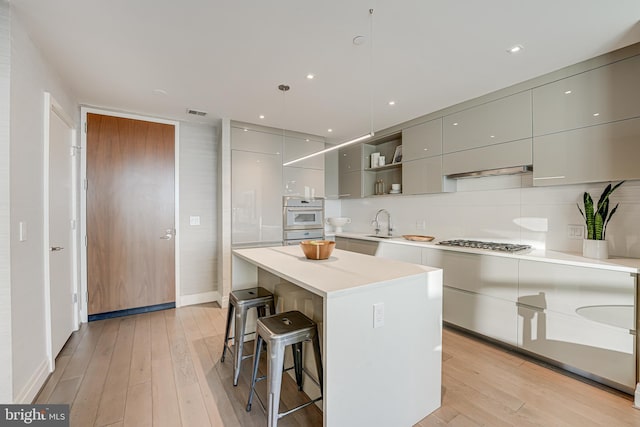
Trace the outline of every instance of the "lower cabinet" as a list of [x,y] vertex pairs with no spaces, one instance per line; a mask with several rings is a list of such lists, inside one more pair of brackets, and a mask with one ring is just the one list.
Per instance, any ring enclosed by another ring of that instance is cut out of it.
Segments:
[[375,255],[377,251],[378,247],[378,242],[366,240],[348,238],[340,237],[336,237],[336,248],[339,249],[369,255]]
[[635,336],[625,329],[613,327],[600,323],[548,310],[536,309],[520,305],[517,309],[518,319],[518,347],[527,351],[555,361],[565,368],[587,376],[595,375],[601,381],[630,393],[634,390],[636,381],[635,356]]
[[540,262],[521,260],[519,267],[518,306],[518,347],[552,360],[569,369],[574,368],[599,377],[614,386],[632,392],[636,383],[635,345],[635,277],[628,273]]
[[443,320],[449,323],[500,341],[513,345],[517,345],[517,307],[515,302],[445,286],[443,290]]

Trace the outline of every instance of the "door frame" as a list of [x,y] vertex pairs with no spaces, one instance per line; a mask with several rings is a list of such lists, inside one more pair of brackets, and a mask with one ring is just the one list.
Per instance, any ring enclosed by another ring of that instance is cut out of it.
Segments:
[[78,207],[77,192],[78,188],[77,133],[76,124],[49,92],[44,91],[43,152],[43,246],[45,321],[46,347],[50,372],[55,369],[55,358],[58,354],[53,354],[52,327],[51,285],[50,268],[50,229],[49,225],[50,217],[49,203],[50,199],[49,183],[50,165],[50,133],[51,115],[55,114],[71,129],[71,139],[70,150],[74,150],[71,175],[71,200],[73,217],[71,245],[72,271],[72,284],[73,292],[76,296],[73,312],[73,330],[77,330],[80,323],[80,317],[78,299],[78,228],[77,213]]
[[164,124],[173,125],[175,130],[174,141],[174,221],[176,232],[174,237],[175,283],[175,299],[176,307],[181,307],[180,280],[180,239],[181,235],[179,217],[179,127],[180,123],[177,121],[122,112],[87,106],[81,106],[81,150],[80,173],[82,185],[80,207],[81,235],[84,243],[80,252],[81,280],[81,291],[80,316],[83,323],[88,322],[88,280],[87,257],[87,207],[86,192],[87,162],[86,155],[87,139],[86,130],[88,113]]

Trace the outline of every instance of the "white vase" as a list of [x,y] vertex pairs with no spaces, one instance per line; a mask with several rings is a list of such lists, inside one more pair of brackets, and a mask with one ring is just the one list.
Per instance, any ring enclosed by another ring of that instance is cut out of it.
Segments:
[[605,240],[601,240],[583,239],[583,256],[585,257],[597,259],[608,259],[608,242]]

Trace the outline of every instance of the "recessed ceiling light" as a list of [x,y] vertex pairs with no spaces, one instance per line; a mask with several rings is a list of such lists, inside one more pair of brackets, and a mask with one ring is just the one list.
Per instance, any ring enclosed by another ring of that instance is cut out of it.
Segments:
[[392,100],[393,101],[389,101],[388,104],[388,105],[393,106],[397,103],[396,102]]
[[507,52],[512,53],[517,53],[524,49],[522,45],[515,45],[513,46],[507,50]]
[[315,75],[310,73],[308,74],[307,74],[306,78],[310,80],[314,79],[315,77]]
[[244,128],[244,131],[246,132],[249,130],[246,128]]
[[259,115],[260,120],[261,119],[264,119],[266,117],[263,115]]
[[458,124],[458,122],[454,122],[453,125],[453,126],[457,126]]
[[600,115],[600,113],[594,113],[593,116],[596,117]]
[[308,142],[311,140],[307,138],[306,137],[305,141]]
[[568,94],[567,95],[572,93],[572,91],[570,90],[568,90],[564,92],[564,94]]
[[153,92],[154,94],[159,95],[164,95],[166,96],[168,94],[166,90],[162,89],[154,89]]
[[334,131],[330,128],[326,131],[330,132]]

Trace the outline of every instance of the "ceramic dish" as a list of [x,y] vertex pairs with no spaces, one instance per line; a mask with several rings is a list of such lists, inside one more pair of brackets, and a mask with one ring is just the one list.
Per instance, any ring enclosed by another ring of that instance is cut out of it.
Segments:
[[403,235],[402,237],[408,240],[414,241],[429,242],[435,239],[434,238],[433,236],[415,235]]

